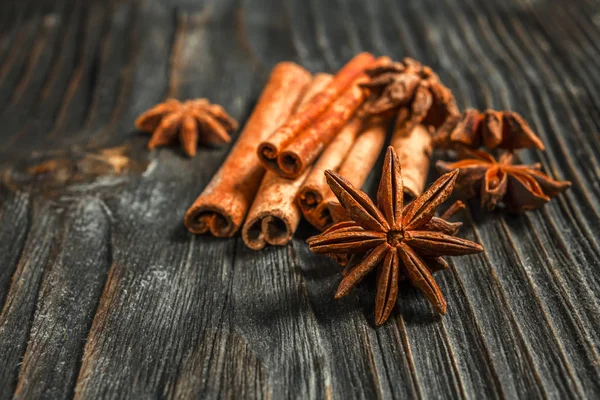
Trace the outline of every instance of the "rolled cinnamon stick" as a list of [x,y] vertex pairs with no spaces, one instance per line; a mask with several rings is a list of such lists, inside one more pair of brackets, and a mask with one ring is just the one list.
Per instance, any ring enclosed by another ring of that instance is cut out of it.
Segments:
[[311,170],[307,178],[300,189],[297,197],[297,201],[304,216],[311,224],[315,225],[314,212],[318,205],[322,203],[325,196],[331,193],[327,184],[324,173],[328,169],[338,171],[346,158],[356,139],[363,127],[363,119],[356,115],[344,126],[340,132],[324,151]]
[[352,116],[365,99],[365,91],[356,84],[349,89],[313,124],[296,137],[280,154],[277,160],[278,173],[283,176],[292,178],[297,176],[307,169],[316,159]]
[[293,178],[300,176],[339,131],[364,101],[366,96],[366,92],[357,85],[368,79],[364,70],[376,61],[370,53],[361,53],[355,57],[341,69],[327,87],[308,104],[305,109],[295,115],[269,137],[259,145],[258,154],[261,161],[266,168],[275,172],[284,177]]
[[[376,161],[382,149],[386,136],[389,119],[384,117],[374,116],[364,121],[360,134],[356,138],[350,150],[337,170],[338,173],[350,181],[354,186],[358,187],[362,186]],[[305,208],[302,208],[305,218],[314,226],[322,232],[335,222],[329,204],[335,200],[335,196],[326,183],[313,186],[321,188],[319,193],[314,192],[308,196],[316,200],[323,199],[316,204],[311,204],[310,211],[304,212]],[[323,173],[323,180],[325,182],[325,177]]]
[[[286,179],[271,171],[267,171],[261,183],[242,229],[242,238],[248,247],[255,250],[260,250],[268,244],[282,246],[287,244],[291,239],[300,221],[301,213],[295,201],[298,190],[308,174],[308,171],[295,180]],[[309,100],[322,91],[332,78],[330,74],[317,74],[309,85],[298,108],[300,111],[307,104]]]
[[311,74],[302,67],[290,62],[282,62],[275,66],[252,114],[246,124],[236,144],[227,158],[210,182],[185,215],[184,223],[191,232],[199,234],[209,232],[218,237],[231,237],[238,231],[254,197],[265,171],[256,156],[257,145],[268,136],[289,117],[307,84],[311,78]]
[[395,150],[400,160],[404,185],[404,192],[414,197],[420,195],[424,190],[431,157],[433,149],[432,138],[431,134],[425,126],[419,124],[415,125],[408,123],[410,117],[407,112],[400,111],[397,117],[393,135],[390,144]]
[[301,213],[294,201],[296,194],[308,172],[294,180],[283,178],[271,171],[267,171],[262,182],[242,229],[242,237],[245,244],[251,249],[260,250],[268,244],[282,246],[286,245],[291,239],[300,221]]

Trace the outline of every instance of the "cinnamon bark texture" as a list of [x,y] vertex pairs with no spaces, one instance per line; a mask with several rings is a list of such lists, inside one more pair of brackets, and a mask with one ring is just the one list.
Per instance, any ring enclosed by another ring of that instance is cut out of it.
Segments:
[[[358,187],[362,186],[376,161],[384,144],[389,119],[381,117],[374,116],[366,119],[356,117],[344,129],[323,155],[313,170],[299,194],[298,201],[304,216],[313,226],[322,231],[326,229],[335,222],[328,204],[336,198],[325,179],[324,171],[328,169],[336,171],[347,179],[354,185]],[[356,138],[350,146],[349,143],[352,138]]]
[[284,246],[290,241],[300,221],[301,213],[295,201],[295,197],[308,172],[294,180],[281,177],[271,171],[267,171],[263,179],[255,199],[249,212],[248,217],[242,229],[242,237],[245,244],[253,250],[260,250],[268,244],[273,245]]
[[324,172],[329,169],[337,172],[348,155],[356,139],[363,127],[363,119],[355,115],[346,125],[326,149],[312,168],[309,175],[298,193],[298,203],[305,218],[313,225],[322,231],[322,228],[317,221],[316,212],[317,208],[331,192],[325,178]]
[[272,72],[268,82],[253,112],[231,153],[208,185],[187,212],[184,221],[186,226],[191,232],[200,234],[209,232],[218,237],[229,237],[234,235],[239,229],[254,197],[265,171],[256,156],[257,145],[268,136],[289,117],[302,93],[311,78],[310,73],[294,63],[284,62],[278,64]]
[[428,129],[423,125],[419,124],[414,126],[410,123],[410,119],[406,110],[401,110],[398,115],[391,143],[399,158],[402,166],[402,170],[404,185],[404,192],[414,197],[419,195],[424,191],[433,148],[431,135]]
[[[260,250],[268,244],[282,246],[287,244],[291,239],[300,221],[301,213],[295,201],[296,196],[300,187],[308,175],[308,171],[295,180],[284,178],[271,171],[267,171],[262,181],[242,229],[242,238],[247,246],[255,250]],[[332,76],[328,74],[317,74],[309,85],[298,108],[300,111],[309,100],[322,91],[325,86],[331,81]]]
[[352,116],[359,106],[365,101],[366,92],[359,87],[360,83],[366,81],[367,77],[364,72],[367,67],[375,62],[373,56],[367,53],[361,53],[344,66],[322,92],[307,104],[307,106],[273,133],[269,138],[261,143],[258,150],[259,157],[264,166],[284,177],[295,178],[301,175],[315,160],[327,145]]

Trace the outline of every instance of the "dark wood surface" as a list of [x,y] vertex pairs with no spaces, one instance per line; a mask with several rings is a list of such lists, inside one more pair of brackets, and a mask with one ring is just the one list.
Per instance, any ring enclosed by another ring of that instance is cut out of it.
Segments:
[[[237,398],[597,398],[600,394],[600,133],[600,3],[590,0],[451,0],[377,1],[339,0],[256,0],[172,1],[4,0],[0,10],[0,398],[160,398],[164,397]],[[454,259],[450,270],[435,275],[448,301],[448,315],[439,318],[414,289],[402,286],[396,310],[387,325],[373,328],[373,285],[365,284],[342,302],[332,299],[340,271],[329,259],[309,253],[303,241],[314,232],[304,224],[290,246],[253,252],[238,238],[227,240],[193,236],[182,227],[183,214],[224,159],[229,148],[203,149],[190,161],[175,146],[150,153],[145,150],[146,137],[132,129],[136,115],[165,97],[206,97],[225,106],[240,122],[246,120],[273,64],[291,59],[314,71],[334,71],[355,53],[364,49],[398,58],[410,55],[432,66],[455,92],[460,106],[507,108],[521,112],[545,141],[548,151],[524,151],[519,155],[524,162],[539,162],[556,177],[573,181],[572,189],[540,210],[519,217],[483,212],[475,202],[470,205],[462,235],[485,245],[484,254]]]

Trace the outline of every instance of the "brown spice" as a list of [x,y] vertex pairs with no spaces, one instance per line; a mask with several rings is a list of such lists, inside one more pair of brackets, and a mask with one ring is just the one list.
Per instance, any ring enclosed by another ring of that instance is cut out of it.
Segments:
[[497,162],[489,153],[479,150],[463,150],[460,161],[450,163],[442,161],[436,163],[437,170],[441,173],[458,169],[460,173],[456,182],[457,191],[462,197],[469,198],[474,197],[480,194],[482,207],[492,211],[501,201],[509,212],[520,213],[541,207],[551,199],[569,188],[572,184],[567,181],[556,181],[540,171],[541,164],[525,165],[513,165],[514,155],[509,152],[503,153]]
[[499,111],[489,109],[483,112],[473,109],[467,109],[462,114],[449,118],[437,131],[434,136],[435,147],[446,148],[464,147],[477,148],[484,146],[490,149],[500,148],[513,151],[522,148],[537,148],[544,151],[544,146],[541,140],[532,130],[525,120],[518,113],[510,111]]
[[[450,235],[454,235],[459,231],[462,226],[462,222],[449,222],[449,220],[457,213],[465,208],[465,204],[459,200],[454,203],[439,217],[432,217],[427,226],[429,230],[440,232]],[[349,213],[337,200],[328,202],[328,206],[335,225],[341,222],[346,222],[351,220]],[[332,253],[327,255],[335,260],[340,266],[346,266],[349,264],[351,257],[347,254]]]
[[138,129],[151,133],[152,137],[148,144],[149,149],[167,145],[179,140],[184,151],[190,157],[196,154],[198,140],[203,144],[211,144],[230,143],[228,132],[237,129],[238,125],[236,121],[228,115],[222,107],[216,104],[212,104],[206,99],[196,99],[183,102],[173,99],[169,99],[164,102],[155,106],[138,117],[135,124]]
[[[345,177],[354,185],[358,187],[362,186],[376,161],[384,144],[389,119],[375,116],[368,118],[356,116],[336,138],[319,160],[311,172],[312,179],[306,181],[298,195],[298,201],[305,218],[314,226],[322,232],[335,222],[328,204],[336,198],[327,184],[324,173],[327,169],[336,170],[341,175]],[[352,138],[355,138],[351,145],[349,142]]]
[[360,85],[370,90],[372,94],[365,106],[366,111],[375,114],[388,114],[392,111],[405,108],[410,116],[408,130],[419,124],[436,128],[440,126],[451,116],[459,114],[452,92],[440,82],[439,77],[428,67],[411,58],[406,58],[400,62],[384,62],[367,70],[370,80]]
[[300,221],[301,213],[295,201],[296,194],[309,171],[293,181],[279,176],[271,171],[267,171],[258,190],[257,195],[251,207],[242,229],[242,237],[245,244],[251,249],[260,250],[268,244],[272,245],[283,246],[289,243]]
[[383,324],[388,318],[396,302],[399,280],[407,279],[423,293],[437,311],[444,314],[446,310],[446,302],[432,275],[435,271],[447,268],[447,262],[441,257],[471,254],[484,250],[480,245],[454,236],[449,232],[443,232],[431,225],[435,211],[451,194],[458,171],[451,172],[441,177],[426,191],[403,208],[403,184],[399,160],[391,146],[387,152],[377,198],[377,207],[366,194],[332,171],[327,172],[328,183],[341,204],[349,213],[351,220],[337,224],[321,234],[308,240],[309,248],[316,253],[358,254],[362,256],[348,266],[336,293],[336,299],[345,296],[373,269],[378,268],[375,317],[377,326]]
[[311,170],[309,175],[303,184],[298,194],[298,203],[304,215],[311,224],[315,225],[310,216],[317,206],[323,202],[324,198],[330,191],[325,178],[324,172],[328,169],[337,171],[348,154],[363,126],[363,122],[362,118],[355,116],[349,121],[331,143],[327,147]]
[[282,62],[275,66],[259,100],[236,144],[226,160],[208,185],[187,212],[184,220],[187,228],[194,233],[205,233],[209,231],[216,237],[232,237],[238,230],[255,195],[265,171],[256,156],[257,145],[268,136],[289,117],[311,77],[310,73],[294,63]]
[[[295,199],[299,189],[308,174],[308,171],[297,179],[292,180],[281,177],[271,171],[267,171],[262,181],[242,229],[242,237],[246,245],[250,248],[257,250],[264,248],[267,244],[283,246],[290,241],[299,223],[301,214]],[[302,110],[309,100],[322,91],[332,78],[330,74],[316,74],[303,95],[302,101],[296,108]]]
[[356,85],[367,78],[363,70],[374,62],[373,56],[368,53],[361,53],[355,57],[338,72],[328,86],[301,111],[291,118],[268,138],[259,145],[258,156],[265,167],[285,177],[294,178],[302,174],[314,161],[327,145],[346,123],[365,99],[365,93]]
[[430,161],[433,149],[431,135],[428,129],[422,124],[414,125],[406,122],[410,120],[407,110],[405,109],[399,112],[396,122],[393,136],[390,143],[398,155],[402,168],[402,175],[404,183],[404,192],[414,197],[421,194],[424,190],[429,169]]

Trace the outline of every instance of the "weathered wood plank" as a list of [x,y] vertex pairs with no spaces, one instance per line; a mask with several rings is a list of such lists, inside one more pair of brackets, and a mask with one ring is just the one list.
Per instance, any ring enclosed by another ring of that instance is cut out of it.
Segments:
[[63,240],[65,244],[57,258],[44,274],[40,287],[27,347],[21,364],[18,383],[14,395],[20,398],[64,398],[72,396],[75,381],[83,353],[83,348],[91,322],[90,316],[94,314],[110,265],[110,222],[104,205],[98,199],[84,197],[72,212],[73,219],[66,222],[67,226]]
[[15,388],[22,358],[29,338],[32,318],[38,297],[38,292],[46,267],[52,263],[55,257],[52,248],[59,233],[56,215],[47,208],[38,203],[33,205],[32,216],[32,221],[22,253],[12,277],[11,284],[0,313],[0,366],[0,398],[10,398]]
[[306,398],[323,398],[330,392],[328,370],[326,366],[314,315],[310,309],[307,294],[297,267],[289,256],[287,248],[270,248],[261,252],[259,257],[239,240],[235,250],[235,257],[232,287],[233,324],[248,341],[248,345],[255,353],[264,355],[263,361],[268,369],[269,384],[273,398],[301,397]]
[[0,189],[0,202],[2,202],[2,207],[0,213],[0,305],[4,303],[16,265],[23,249],[30,223],[29,206],[30,208],[30,196],[24,192],[11,193],[5,190]]

